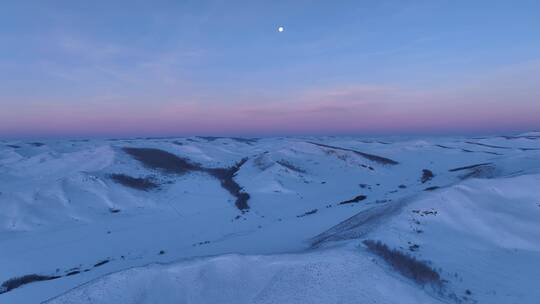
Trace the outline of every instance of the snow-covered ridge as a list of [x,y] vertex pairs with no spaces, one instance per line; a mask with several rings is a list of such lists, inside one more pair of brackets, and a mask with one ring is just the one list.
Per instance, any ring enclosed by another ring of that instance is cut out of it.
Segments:
[[326,250],[301,254],[258,256],[227,255],[168,265],[150,265],[113,274],[75,289],[67,294],[46,302],[50,304],[99,303],[107,304],[130,303],[209,303],[232,303],[239,304],[258,303],[355,303],[359,300],[368,300],[372,303],[437,303],[421,290],[412,285],[385,274],[383,269],[374,263],[352,250]]
[[360,239],[355,238],[345,245],[298,254],[261,256],[228,255],[187,261],[169,265],[151,265],[116,273],[82,286],[47,303],[54,304],[85,303],[224,303],[355,303],[359,299],[376,303],[535,303],[540,294],[533,285],[540,279],[540,271],[537,266],[540,255],[540,192],[532,187],[540,182],[540,174],[489,180],[469,180],[436,193],[432,192],[404,206],[401,212],[373,230],[361,236],[361,239],[375,239],[425,260],[438,269],[445,282],[443,291],[415,288],[408,280],[396,275],[380,260],[373,262],[372,257],[361,245]]
[[[269,138],[244,140],[236,138],[178,138],[44,142],[40,143],[6,142],[0,145],[0,245],[1,283],[13,278],[33,274],[49,276],[56,279],[23,285],[0,294],[0,303],[37,303],[109,273],[157,262],[168,263],[191,257],[238,253],[243,255],[204,259],[175,265],[135,268],[144,286],[144,271],[160,274],[174,268],[177,273],[194,266],[204,273],[207,265],[216,265],[217,261],[235,265],[259,260],[263,264],[282,263],[297,256],[282,253],[311,251],[315,242],[319,251],[338,242],[345,248],[312,252],[302,257],[316,265],[325,259],[339,256],[357,261],[361,267],[377,267],[382,281],[402,286],[410,299],[422,298],[437,302],[437,296],[415,288],[413,283],[392,273],[381,261],[373,266],[372,256],[361,244],[362,239],[376,239],[423,259],[429,260],[442,269],[449,291],[470,301],[497,301],[495,286],[501,282],[496,274],[487,285],[467,284],[488,268],[469,266],[485,255],[457,250],[455,264],[438,257],[451,248],[436,246],[441,239],[464,240],[452,245],[468,249],[486,243],[485,251],[505,257],[492,260],[500,264],[517,257],[526,262],[538,257],[538,249],[535,202],[538,198],[536,187],[540,170],[540,139],[531,134],[480,138],[439,138],[396,140],[343,137]],[[177,172],[153,166],[127,152],[126,148],[159,150],[184,160],[199,169]],[[508,291],[505,301],[531,300],[516,283]],[[300,263],[292,263],[294,269],[307,278],[315,275]],[[373,299],[394,303],[397,299],[365,291]],[[238,195],[245,193],[248,208],[238,208]],[[268,280],[249,287],[268,290]],[[510,210],[507,205],[516,200],[526,202]],[[241,301],[255,300],[247,289]],[[256,272],[248,275],[234,265],[238,275],[256,276]],[[341,281],[344,295],[351,286]],[[423,220],[431,218],[442,219],[434,224]],[[216,282],[228,276],[215,273]],[[93,282],[85,292],[94,295]],[[525,272],[529,280],[539,272]],[[501,227],[492,236],[490,227]],[[167,285],[177,282],[167,277]],[[275,299],[270,296],[260,303]],[[505,254],[517,250],[518,255]]]

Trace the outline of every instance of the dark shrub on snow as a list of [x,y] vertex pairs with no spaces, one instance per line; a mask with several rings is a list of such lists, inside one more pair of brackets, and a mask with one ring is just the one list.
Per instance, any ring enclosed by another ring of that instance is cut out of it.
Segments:
[[421,179],[421,183],[425,183],[433,179],[434,175],[432,171],[427,169],[423,169],[422,171],[422,175],[420,181]]
[[9,291],[19,287],[23,285],[28,284],[34,282],[51,280],[59,278],[58,276],[50,276],[34,274],[29,274],[31,275],[26,275],[18,277],[15,277],[3,282],[1,286],[0,287],[0,293],[8,292]]
[[[150,178],[137,178],[133,177],[123,174],[111,174],[110,177],[113,181],[122,185],[139,190],[146,191],[154,189],[160,186]],[[110,211],[114,213],[113,209]]]
[[413,280],[419,284],[423,285],[427,284],[442,285],[442,281],[438,272],[435,270],[425,262],[418,260],[414,257],[395,249],[391,249],[385,244],[379,241],[369,240],[362,241],[367,247],[369,251],[381,257],[386,262],[401,274]]

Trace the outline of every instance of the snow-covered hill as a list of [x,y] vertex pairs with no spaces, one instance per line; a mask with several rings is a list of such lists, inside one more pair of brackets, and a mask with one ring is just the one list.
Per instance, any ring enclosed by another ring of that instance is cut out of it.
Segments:
[[[37,303],[52,298],[51,303],[300,303],[356,303],[358,299],[368,303],[533,303],[540,295],[532,290],[532,283],[540,278],[540,237],[540,135],[535,132],[520,135],[477,138],[384,138],[320,137],[251,139],[203,137],[31,142],[11,141],[0,145],[0,282],[7,282],[0,291],[0,303]],[[442,287],[419,286],[371,251],[361,241],[377,240],[421,260],[428,260],[441,276]],[[33,283],[14,284],[24,276]]]
[[105,303],[109,304],[126,303],[252,303],[357,303],[360,299],[370,303],[439,303],[421,290],[399,279],[385,274],[383,270],[370,260],[351,250],[333,249],[299,254],[291,254],[263,256],[252,256],[230,255],[193,260],[170,265],[151,265],[115,273],[74,290],[49,302],[50,304],[85,303]]

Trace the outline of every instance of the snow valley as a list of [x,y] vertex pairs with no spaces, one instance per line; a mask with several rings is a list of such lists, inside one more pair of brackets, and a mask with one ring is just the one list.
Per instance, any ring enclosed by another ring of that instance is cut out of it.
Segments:
[[200,137],[45,141],[41,142],[3,141],[0,148],[0,303],[445,303],[535,303],[540,296],[536,283],[540,280],[540,135],[533,132],[509,136],[472,137],[386,138],[336,137],[256,138]]

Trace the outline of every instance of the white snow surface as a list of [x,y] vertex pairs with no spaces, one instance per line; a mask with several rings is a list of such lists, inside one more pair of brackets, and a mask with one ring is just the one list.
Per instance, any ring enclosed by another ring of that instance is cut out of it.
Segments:
[[193,260],[170,265],[151,265],[115,273],[76,289],[47,303],[53,304],[90,303],[161,303],[165,304],[198,303],[324,303],[440,303],[412,285],[385,274],[374,262],[351,250],[321,250],[320,251],[298,254],[283,254],[264,256],[227,255],[216,257]]
[[[218,303],[535,303],[540,296],[534,284],[540,281],[540,138],[536,132],[510,136],[429,138],[373,138],[339,137],[265,138],[247,141],[233,138],[156,138],[116,140],[45,141],[39,144],[21,141],[4,141],[0,146],[0,283],[12,278],[33,274],[61,277],[54,280],[30,283],[0,294],[1,303]],[[235,199],[214,177],[204,172],[173,174],[147,167],[123,151],[124,147],[154,148],[166,151],[208,168],[226,168],[248,157],[232,179],[249,195],[249,210],[242,212],[235,206]],[[361,241],[366,239],[379,240],[430,264],[445,281],[443,290],[419,286],[368,251]],[[113,181],[110,174],[124,174],[132,177],[151,178],[160,188],[145,191],[131,188]],[[430,170],[435,176],[425,182],[421,181],[423,170]],[[367,196],[364,200],[342,204],[360,195]],[[398,162],[386,163],[373,155]]]

